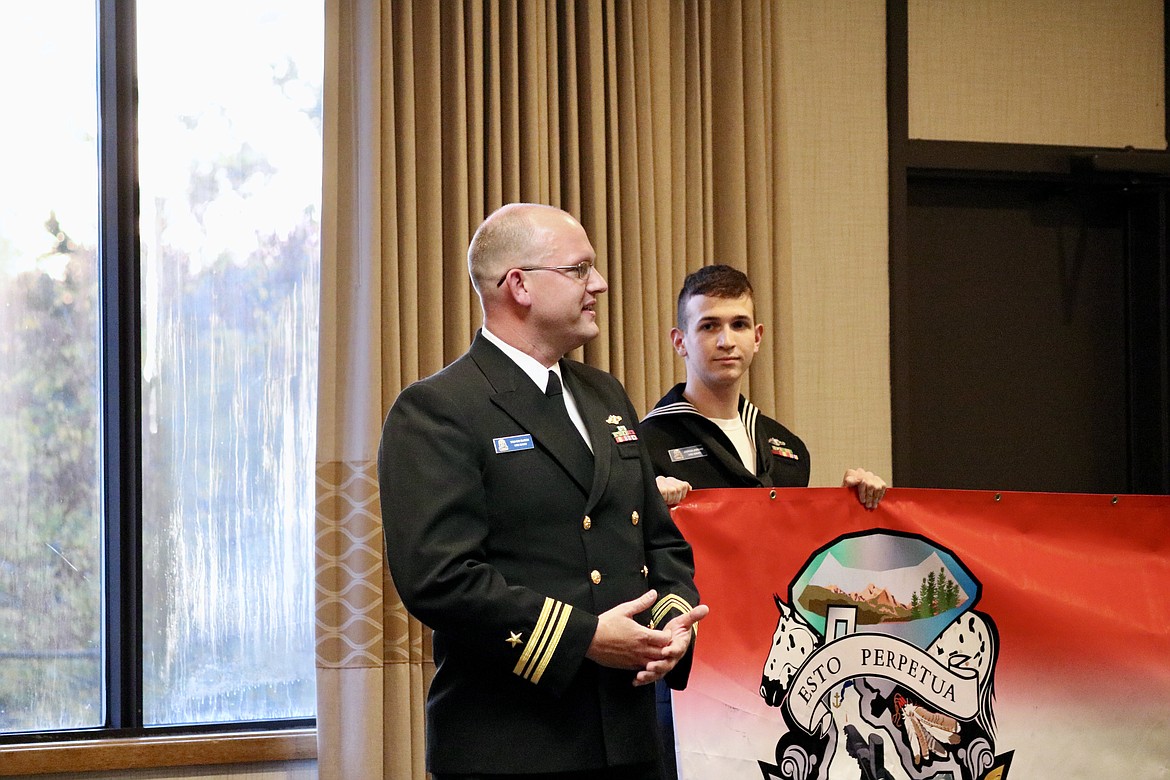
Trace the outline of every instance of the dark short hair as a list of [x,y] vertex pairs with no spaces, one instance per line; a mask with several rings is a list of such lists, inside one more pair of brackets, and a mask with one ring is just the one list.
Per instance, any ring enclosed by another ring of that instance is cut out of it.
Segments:
[[711,297],[735,299],[744,296],[753,297],[753,289],[747,276],[742,272],[728,265],[717,264],[703,267],[688,275],[684,280],[677,302],[677,327],[685,332],[685,308],[690,298],[699,295]]

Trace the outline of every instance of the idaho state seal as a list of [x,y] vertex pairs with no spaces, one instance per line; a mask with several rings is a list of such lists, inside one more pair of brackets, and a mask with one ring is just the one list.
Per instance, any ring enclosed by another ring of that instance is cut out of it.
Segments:
[[760,694],[770,706],[779,707],[786,729],[777,740],[774,763],[758,761],[763,777],[790,780],[826,780],[831,777],[860,777],[864,780],[1006,780],[1013,753],[995,753],[994,682],[999,637],[992,617],[974,609],[981,597],[981,584],[951,553],[921,536],[878,530],[840,537],[811,555],[789,587],[787,598],[773,597],[779,616],[762,675]]

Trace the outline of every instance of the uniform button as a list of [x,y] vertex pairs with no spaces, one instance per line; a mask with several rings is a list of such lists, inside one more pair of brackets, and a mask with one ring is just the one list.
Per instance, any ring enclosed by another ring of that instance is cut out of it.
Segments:
[[648,567],[644,565],[642,568],[641,573],[642,573],[644,577],[648,577]]
[[585,516],[583,520],[582,525],[584,530],[590,530],[592,523],[590,516]]
[[590,576],[592,582],[596,585],[601,583],[602,577],[601,573],[597,570],[593,570]]
[[638,525],[640,517],[638,512],[636,510],[632,512],[631,521],[633,525]]

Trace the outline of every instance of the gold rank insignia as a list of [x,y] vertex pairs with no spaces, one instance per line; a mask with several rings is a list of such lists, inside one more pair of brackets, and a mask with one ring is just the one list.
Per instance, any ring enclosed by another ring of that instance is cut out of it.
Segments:
[[520,633],[516,632],[509,632],[510,634],[509,638],[505,641],[510,644],[514,648],[523,643],[522,637]]
[[618,425],[622,420],[621,416],[611,414],[610,416],[606,418],[606,423],[612,425]]
[[[680,614],[686,614],[692,609],[691,605],[679,596],[675,594],[668,594],[657,602],[652,609],[652,619],[648,627],[652,629],[667,622],[671,616],[672,611],[676,611]],[[692,626],[692,630],[697,631],[697,626]]]
[[569,621],[573,608],[569,604],[545,597],[544,604],[532,632],[532,642],[527,643],[513,670],[514,674],[534,684],[539,683],[547,667],[553,658]]

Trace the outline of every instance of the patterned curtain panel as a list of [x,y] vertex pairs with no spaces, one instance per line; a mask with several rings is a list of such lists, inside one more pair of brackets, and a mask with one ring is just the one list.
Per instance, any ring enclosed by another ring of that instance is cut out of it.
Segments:
[[[323,241],[317,492],[319,772],[322,779],[423,777],[424,695],[432,670],[428,631],[405,613],[384,566],[375,467],[382,418],[404,385],[438,370],[467,349],[481,316],[466,273],[466,243],[484,216],[507,201],[552,203],[576,215],[588,231],[610,289],[597,306],[602,335],[576,356],[618,375],[643,413],[683,374],[668,342],[677,290],[687,272],[712,261],[738,265],[757,281],[756,307],[778,329],[793,299],[787,195],[781,187],[779,5],[769,0],[450,0],[328,0],[327,11]],[[793,409],[793,381],[778,339],[755,360],[751,393],[756,404],[784,415]],[[825,22],[830,31],[858,16],[856,4]]]

